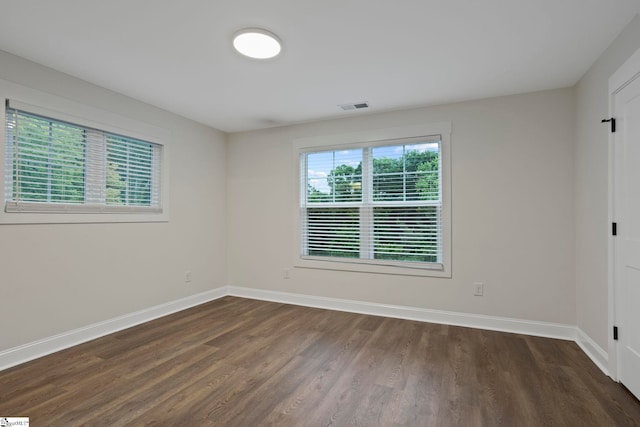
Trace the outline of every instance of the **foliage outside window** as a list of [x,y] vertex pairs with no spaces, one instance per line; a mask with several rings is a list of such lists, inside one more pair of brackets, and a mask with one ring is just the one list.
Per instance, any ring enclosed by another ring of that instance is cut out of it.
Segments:
[[441,269],[443,260],[442,217],[441,141],[438,136],[408,141],[390,142],[361,147],[326,151],[308,151],[301,154],[301,185],[302,257],[347,262],[363,262]]
[[160,189],[161,145],[19,110],[8,106],[6,110],[5,183],[5,212],[79,213],[142,212],[146,213],[161,212]]

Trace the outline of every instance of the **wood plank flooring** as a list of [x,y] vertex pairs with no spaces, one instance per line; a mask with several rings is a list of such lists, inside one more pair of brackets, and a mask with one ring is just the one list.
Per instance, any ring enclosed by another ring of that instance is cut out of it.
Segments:
[[640,426],[640,404],[624,388],[601,373],[573,342],[332,311],[230,297],[226,297],[0,372],[0,416],[28,416],[33,426],[423,426]]

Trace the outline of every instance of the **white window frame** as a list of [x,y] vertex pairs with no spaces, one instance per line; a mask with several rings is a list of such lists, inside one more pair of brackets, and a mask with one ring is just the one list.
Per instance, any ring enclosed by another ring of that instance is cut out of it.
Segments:
[[[301,268],[306,268],[386,274],[451,278],[451,150],[450,146],[451,132],[451,122],[436,123],[379,129],[354,133],[301,138],[293,141],[293,155],[295,192],[294,217],[296,226],[293,238],[294,255],[293,266]],[[365,146],[380,145],[399,140],[419,138],[423,137],[433,139],[433,135],[440,135],[441,155],[440,171],[442,191],[441,225],[442,229],[442,263],[438,266],[428,263],[390,262],[382,260],[342,259],[304,256],[303,228],[304,220],[300,206],[303,195],[300,184],[301,170],[300,157],[304,152],[342,150],[349,148],[357,148]]]
[[[103,223],[126,222],[169,222],[169,147],[170,133],[164,129],[107,111],[42,92],[0,79],[0,113],[3,118],[3,128],[0,134],[0,186],[3,190],[2,205],[0,211],[0,224],[43,224],[66,223]],[[72,206],[66,211],[63,204],[57,212],[43,206],[43,212],[38,212],[38,207],[28,206],[28,212],[21,211],[14,206],[7,212],[4,191],[5,186],[6,108],[6,100],[10,100],[11,107],[38,115],[144,141],[154,143],[161,147],[158,153],[161,166],[159,183],[160,187],[160,207],[155,209],[138,209],[133,206],[90,206],[86,205]]]

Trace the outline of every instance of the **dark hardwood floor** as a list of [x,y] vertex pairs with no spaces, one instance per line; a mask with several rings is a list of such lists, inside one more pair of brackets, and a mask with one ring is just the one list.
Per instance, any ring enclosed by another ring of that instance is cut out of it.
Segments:
[[640,425],[640,405],[623,387],[607,378],[573,342],[332,311],[230,297],[224,298],[163,318],[0,372],[0,416],[28,416],[32,426],[184,426],[487,426],[621,426]]

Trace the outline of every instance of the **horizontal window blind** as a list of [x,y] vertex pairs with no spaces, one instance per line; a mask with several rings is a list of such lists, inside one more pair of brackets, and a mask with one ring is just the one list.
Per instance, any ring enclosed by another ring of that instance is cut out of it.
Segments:
[[301,153],[301,186],[302,256],[385,264],[408,264],[438,268],[442,262],[442,211],[441,144],[438,136],[408,143],[392,143],[330,151]]
[[106,134],[107,161],[106,184],[106,203],[115,205],[138,206],[158,206],[160,201],[159,184],[159,168],[155,167],[159,163],[155,151],[155,144],[120,136]]
[[360,221],[359,208],[309,208],[306,215],[307,223],[307,231],[306,235],[307,243],[307,254],[313,256],[323,256],[349,258],[358,258],[360,250]]
[[7,156],[7,171],[12,171],[14,188],[8,188],[9,192],[7,199],[35,202],[53,202],[82,203],[84,199],[85,185],[85,168],[86,136],[84,130],[80,127],[64,123],[45,120],[29,114],[19,114],[15,111],[7,110],[7,138],[11,156]]
[[5,181],[5,211],[10,212],[78,212],[83,213],[104,212],[161,212],[160,190],[161,149],[160,145],[12,108],[8,103],[6,110]]

